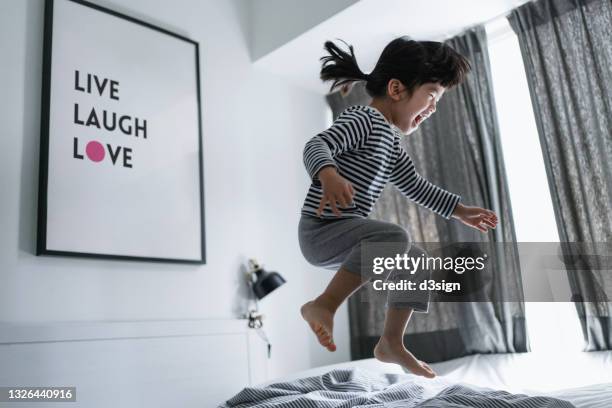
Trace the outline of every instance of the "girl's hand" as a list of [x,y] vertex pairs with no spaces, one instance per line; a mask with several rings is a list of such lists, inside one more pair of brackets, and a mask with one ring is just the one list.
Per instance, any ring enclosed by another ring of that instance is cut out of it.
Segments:
[[319,218],[327,203],[329,203],[334,214],[340,216],[341,214],[336,205],[337,202],[343,207],[348,207],[352,201],[353,196],[355,193],[352,184],[347,180],[338,174],[336,170],[333,166],[328,166],[319,171],[318,176],[323,188],[323,195],[319,207],[316,212]]
[[458,203],[451,217],[458,219],[465,224],[471,227],[479,230],[484,233],[488,232],[488,228],[496,228],[498,221],[497,215],[491,210],[473,206],[466,206],[460,203]]

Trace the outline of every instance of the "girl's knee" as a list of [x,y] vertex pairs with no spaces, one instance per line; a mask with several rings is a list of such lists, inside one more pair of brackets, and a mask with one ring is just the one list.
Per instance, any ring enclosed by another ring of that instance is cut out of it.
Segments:
[[408,231],[404,228],[398,225],[397,225],[385,232],[385,237],[384,241],[395,243],[399,246],[399,250],[404,252],[409,250],[412,240],[410,235]]

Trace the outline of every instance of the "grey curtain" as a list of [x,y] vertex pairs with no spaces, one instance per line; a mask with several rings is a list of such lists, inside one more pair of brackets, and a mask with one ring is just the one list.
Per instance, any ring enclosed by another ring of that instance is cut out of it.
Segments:
[[[434,115],[420,126],[419,130],[401,140],[422,176],[445,189],[462,195],[462,203],[493,209],[501,219],[498,227],[485,235],[454,220],[447,220],[412,203],[390,184],[385,188],[370,217],[400,224],[408,230],[416,243],[423,242],[481,242],[493,252],[496,243],[504,243],[511,248],[496,258],[484,290],[484,302],[431,302],[428,314],[414,313],[405,335],[405,344],[418,358],[430,362],[441,361],[475,353],[496,353],[528,351],[521,279],[510,204],[493,98],[485,32],[480,27],[448,41],[449,45],[471,60],[473,70],[463,84],[445,93]],[[385,308],[381,300],[363,302],[359,296],[353,296],[349,302],[352,359],[369,358],[383,328]],[[371,100],[359,82],[348,96],[342,97],[338,92],[327,96],[335,118],[345,107],[356,104],[368,104]]]
[[[573,242],[601,247],[612,242],[612,73],[612,3],[608,0],[547,0],[527,4],[513,11],[509,18],[510,23],[517,35],[522,53],[549,183],[560,239],[567,245],[561,246],[567,259]],[[570,282],[582,324],[587,350],[612,349],[612,305],[608,296],[612,291],[612,265],[608,264],[607,268],[593,268],[586,264],[574,271],[569,271]]]

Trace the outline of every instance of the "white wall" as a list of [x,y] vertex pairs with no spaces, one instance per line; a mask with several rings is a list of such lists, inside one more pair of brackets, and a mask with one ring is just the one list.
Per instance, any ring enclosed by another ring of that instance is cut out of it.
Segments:
[[[249,3],[253,8],[254,22],[253,26],[252,51],[257,65],[268,71],[287,78],[317,92],[324,93],[329,90],[330,83],[323,84],[319,79],[320,63],[319,59],[324,53],[323,45],[325,41],[341,39],[352,45],[359,66],[365,74],[371,72],[385,46],[396,37],[406,35],[418,40],[442,40],[458,34],[468,26],[476,25],[505,14],[529,0],[470,0],[468,8],[465,1],[449,0],[335,0],[326,2],[321,0],[253,0]],[[341,42],[336,43],[345,47]]]
[[268,373],[272,377],[318,365],[349,359],[346,307],[340,310],[337,325],[338,353],[327,353],[318,346],[299,315],[299,306],[317,294],[331,278],[331,272],[319,270],[307,264],[300,253],[297,238],[299,211],[308,183],[301,156],[304,141],[326,126],[323,96],[295,86],[253,67],[249,58],[249,38],[248,7],[237,1],[194,0],[168,1],[161,0],[97,1],[94,2],[188,36],[200,43],[207,256],[207,265],[196,266],[35,256],[43,25],[43,0],[3,0],[0,4],[0,75],[2,94],[0,103],[0,321],[25,323],[65,321],[216,319],[234,318],[243,312],[240,295],[244,291],[241,266],[253,256],[270,269],[279,271],[287,280],[286,284],[259,305],[266,316],[265,327],[273,345]]

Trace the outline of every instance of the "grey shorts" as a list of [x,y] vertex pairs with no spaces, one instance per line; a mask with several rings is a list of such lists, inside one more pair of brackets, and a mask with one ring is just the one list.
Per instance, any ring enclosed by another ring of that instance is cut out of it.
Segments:
[[[417,256],[425,252],[413,244],[410,234],[403,227],[392,223],[364,218],[352,218],[324,219],[302,214],[298,226],[298,238],[301,251],[306,260],[312,265],[332,270],[337,270],[341,267],[348,271],[362,276],[366,281],[367,277],[362,273],[368,268],[362,268],[362,243],[367,242],[378,243],[385,242],[385,248],[392,252],[379,256],[392,256],[397,253],[407,253],[411,256]],[[398,308],[411,307],[416,312],[428,312],[429,292],[419,292],[412,294],[396,291],[389,291],[386,306],[392,306]],[[407,278],[406,274],[392,272],[387,275],[385,280],[395,281]],[[425,279],[429,276],[422,273],[418,279]],[[413,299],[406,300],[412,295]],[[416,277],[411,276],[411,281]]]

